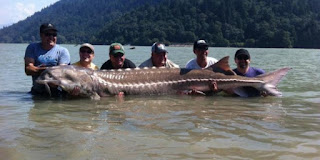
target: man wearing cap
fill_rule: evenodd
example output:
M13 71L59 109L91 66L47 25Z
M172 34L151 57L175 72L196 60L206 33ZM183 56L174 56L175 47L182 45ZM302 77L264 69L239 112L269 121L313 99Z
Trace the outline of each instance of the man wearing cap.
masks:
M234 59L237 66L238 67L232 70L239 76L251 77L255 77L259 75L263 74L266 72L263 70L258 68L250 67L250 56L249 52L245 49L240 49L236 51ZM263 92L261 92L251 87L243 87L244 90L245 88L248 97L254 97L263 95L263 96L267 94ZM227 93L232 94L233 94L232 90Z
M240 49L236 51L234 59L237 66L238 67L232 70L238 75L248 77L255 77L261 74L263 74L266 72L263 70L258 68L250 67L250 56L249 52L245 49Z
M160 67L175 68L179 68L179 66L168 59L167 60L167 55L168 51L166 49L164 44L158 43L157 42L153 44L151 50L151 58L150 58L138 66L141 67Z
M56 44L57 40L57 33L58 31L53 24L45 23L40 26L40 33L41 43L32 43L26 48L24 60L25 60L25 72L27 76L32 76L33 84L31 91L32 94L41 94L41 95L46 93L45 86L37 83L35 81L40 74L44 70L48 67L60 65L66 65L70 64L70 55L67 49Z
M197 57L191 60L186 64L186 68L189 69L204 69L212 65L218 61L214 58L210 57L208 57L208 49L209 45L207 44L205 40L198 40L194 42L193 51L196 56Z
M109 55L110 59L103 64L100 69L102 70L105 69L109 70L112 69L131 68L136 68L135 64L131 61L130 60L125 58L125 51L123 47L120 43L112 43L110 46L109 51Z
M98 70L99 68L93 63L92 62L94 58L94 49L93 45L92 45L88 43L85 43L81 45L79 51L80 60L78 62L71 64L73 65L81 67L89 68L94 70Z

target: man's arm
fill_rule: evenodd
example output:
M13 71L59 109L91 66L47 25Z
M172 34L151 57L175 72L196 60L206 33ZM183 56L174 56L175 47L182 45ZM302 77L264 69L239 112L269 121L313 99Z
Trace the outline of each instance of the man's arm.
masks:
M26 75L40 75L41 72L47 68L43 65L42 67L42 65L37 67L38 66L34 66L35 61L34 60L33 58L25 57L25 71Z

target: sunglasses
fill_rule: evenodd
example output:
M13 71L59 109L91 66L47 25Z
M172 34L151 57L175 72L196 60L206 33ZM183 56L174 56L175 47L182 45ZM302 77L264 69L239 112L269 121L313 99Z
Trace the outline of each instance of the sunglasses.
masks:
M57 33L45 33L44 32L45 36L50 37L51 36L56 37L57 35Z
M240 60L248 60L249 58L249 57L244 55L242 56L238 56L237 59Z
M197 50L204 51L208 50L208 47L200 47L196 48Z
M81 54L82 53L86 53L90 54L94 52L92 50L80 49Z
M118 58L122 57L123 56L125 55L121 53L117 53L119 54L114 54L113 57Z

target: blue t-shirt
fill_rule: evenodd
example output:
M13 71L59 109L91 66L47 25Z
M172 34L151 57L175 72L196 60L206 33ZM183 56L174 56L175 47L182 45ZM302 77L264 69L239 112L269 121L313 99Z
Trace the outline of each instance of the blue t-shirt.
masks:
M48 50L46 50L42 49L41 44L42 43L33 43L28 46L25 53L25 57L32 58L35 60L35 66L38 66L43 64L48 67L53 66L55 66L63 64L70 64L70 56L69 51L65 48L58 45L55 45L52 49Z
M255 77L257 76L265 73L265 71L261 69L252 67L249 67L248 71L244 74L240 73L237 69L238 68L233 69L234 72L238 75L248 77Z
M63 64L70 64L70 56L69 51L65 48L58 45L55 45L52 49L48 50L44 50L41 46L41 43L33 43L27 46L25 53L25 57L34 59L35 63L34 65L37 66L42 65L42 64L48 67L55 66ZM33 87L35 85L35 81L38 76L32 76L33 83Z

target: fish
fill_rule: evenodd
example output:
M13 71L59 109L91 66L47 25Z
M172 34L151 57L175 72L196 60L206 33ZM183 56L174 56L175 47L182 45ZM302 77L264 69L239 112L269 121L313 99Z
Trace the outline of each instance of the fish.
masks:
M93 99L100 99L100 97L116 95L123 93L126 95L161 95L183 93L186 91L196 91L205 95L211 95L221 91L230 92L242 97L249 97L248 87L266 95L273 96L280 96L283 94L275 88L280 81L288 72L292 68L282 68L253 78L238 76L231 70L228 62L230 56L226 56L213 65L205 69L168 68L158 68L152 67L109 70L96 70L70 65L49 67L44 71L41 74L36 81L37 83L45 85L48 93L50 94L50 86L57 86L69 94L78 97L87 97ZM213 84L216 84L218 91L214 88ZM73 92L76 90L76 94Z

